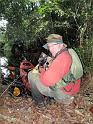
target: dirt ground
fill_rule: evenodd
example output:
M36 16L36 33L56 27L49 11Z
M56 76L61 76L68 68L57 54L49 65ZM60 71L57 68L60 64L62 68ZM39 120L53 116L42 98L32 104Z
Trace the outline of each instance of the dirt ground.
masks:
M0 99L0 124L93 124L93 80L89 81L83 81L82 84L80 93L78 93L75 97L74 102L69 105L63 105L62 103L52 102L50 103L52 104L48 104L45 109L38 109L38 108L35 104L33 100L29 96L23 97L10 97L7 93L7 91Z

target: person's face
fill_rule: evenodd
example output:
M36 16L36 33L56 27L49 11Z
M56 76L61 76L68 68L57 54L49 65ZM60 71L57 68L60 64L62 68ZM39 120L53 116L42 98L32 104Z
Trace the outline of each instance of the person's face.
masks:
M48 48L50 52L51 52L54 57L58 51L61 51L59 50L63 48L67 46L63 44L53 43L48 43Z
M49 51L53 54L51 55L54 55L58 48L58 44L56 43L48 43L48 47Z
M56 43L48 43L48 48L49 50L52 49L57 45L59 44Z

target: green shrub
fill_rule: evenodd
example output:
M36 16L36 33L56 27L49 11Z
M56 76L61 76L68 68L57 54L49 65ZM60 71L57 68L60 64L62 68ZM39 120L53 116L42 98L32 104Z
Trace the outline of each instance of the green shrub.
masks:
M83 66L84 72L85 77L87 74L93 74L93 35L91 38L86 40L84 43L83 47L81 47L75 48L81 60Z

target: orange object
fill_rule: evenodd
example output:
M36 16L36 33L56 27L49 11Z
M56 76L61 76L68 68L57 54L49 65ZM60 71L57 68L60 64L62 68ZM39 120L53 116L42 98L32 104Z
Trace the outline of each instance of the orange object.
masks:
M10 77L12 79L16 77L15 73L14 72L10 72L9 78Z
M14 96L19 96L20 94L20 89L17 87L15 87L13 93Z
M8 66L8 69L12 71L13 71L17 68L13 66L12 66Z
M22 81L26 88L26 89L31 90L31 87L28 81L27 74L28 76L28 70L30 69L31 71L34 67L33 64L32 64L28 61L27 60L23 60L20 65L20 74Z

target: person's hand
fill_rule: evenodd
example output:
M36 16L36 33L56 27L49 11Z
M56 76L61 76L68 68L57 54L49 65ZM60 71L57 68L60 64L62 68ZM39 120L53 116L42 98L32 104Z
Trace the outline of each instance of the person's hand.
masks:
M52 59L49 55L47 58L47 62L51 61Z
M50 66L53 60L53 58L49 57L48 56L47 61L49 63L49 67Z

